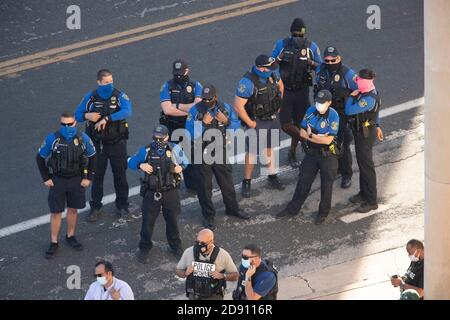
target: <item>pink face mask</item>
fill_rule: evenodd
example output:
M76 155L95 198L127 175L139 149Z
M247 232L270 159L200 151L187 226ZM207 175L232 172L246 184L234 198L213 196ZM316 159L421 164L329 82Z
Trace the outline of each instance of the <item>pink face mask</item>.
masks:
M360 92L363 93L369 92L375 89L375 87L373 83L373 80L365 79L357 77L356 79L356 83Z

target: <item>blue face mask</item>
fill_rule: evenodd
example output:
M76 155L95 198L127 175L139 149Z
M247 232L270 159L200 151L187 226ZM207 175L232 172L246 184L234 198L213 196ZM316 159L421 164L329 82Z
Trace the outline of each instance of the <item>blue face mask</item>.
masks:
M75 127L71 127L61 126L60 131L61 135L67 140L69 140L73 139L77 132L77 128Z
M108 83L110 84L103 85L99 85L97 91L101 98L106 99L110 98L112 95L114 88L113 83Z
M253 69L254 73L260 77L266 79L267 79L272 75L273 71L267 71L265 72L258 70L254 65Z
M250 266L250 260L248 259L244 260L246 259L241 259L241 266L242 264L243 268L248 269Z

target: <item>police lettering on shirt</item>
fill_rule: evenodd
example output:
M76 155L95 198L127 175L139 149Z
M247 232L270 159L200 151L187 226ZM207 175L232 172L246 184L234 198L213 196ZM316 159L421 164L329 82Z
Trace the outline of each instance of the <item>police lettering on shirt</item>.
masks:
M193 276L198 277L203 277L210 278L210 273L215 271L216 267L215 264L213 264L202 262L197 262L193 261L192 264L193 268L194 266Z

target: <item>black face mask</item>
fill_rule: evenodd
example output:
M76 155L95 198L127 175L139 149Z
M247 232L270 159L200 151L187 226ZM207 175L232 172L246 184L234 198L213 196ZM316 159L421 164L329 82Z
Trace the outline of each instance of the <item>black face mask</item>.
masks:
M160 150L165 149L167 145L167 141L163 140L164 139L159 139L155 138L154 140L154 144L155 148Z
M194 244L194 249L199 251L203 256L205 256L207 255L206 252L208 249L208 244L202 244L197 241L195 241Z
M341 66L341 62L333 64L326 64L326 67L329 72L336 72Z
M213 108L216 104L216 99L208 100L203 99L202 102L204 105L210 109Z
M176 83L183 84L187 82L188 82L189 78L189 76L187 75L174 75L174 80Z

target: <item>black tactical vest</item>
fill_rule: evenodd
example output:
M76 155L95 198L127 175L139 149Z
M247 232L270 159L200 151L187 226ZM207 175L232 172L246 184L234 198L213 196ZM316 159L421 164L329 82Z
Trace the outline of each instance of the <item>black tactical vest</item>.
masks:
M295 91L312 85L312 76L310 73L310 69L308 65L308 58L310 58L310 48L311 42L305 38L299 37L283 39L283 52L282 59L280 63L280 74L286 90Z
M105 144L112 144L124 139L128 139L128 123L124 120L117 121L112 121L108 122L104 130L98 132L94 127L96 123L89 121L86 125L86 133L90 136L92 140L98 143L100 141ZM112 95L109 99L103 99L97 92L97 90L94 91L87 107L88 109L92 103L94 108L86 110L88 112L96 112L101 114L101 118L105 117L120 111L120 105L119 98L122 93L115 88Z
M316 93L324 89L329 90L332 94L332 106L340 115L344 115L345 102L347 98L350 94L351 90L349 85L345 79L345 75L348 73L349 68L342 64L337 71L330 74L326 68L326 64L322 64L321 68L317 75L318 79L317 83L317 87L315 89ZM343 80L344 86L341 85Z
M255 278L257 280L258 275L264 272L271 272L275 274L276 282L274 286L267 295L261 298L261 300L277 300L278 286L278 271L268 259L264 259L256 270L255 274L252 277L252 286ZM245 275L247 270L241 267L239 271L239 277L236 290L233 293L233 300L245 300L247 299L245 291L245 280L246 276Z
M215 279L211 277L202 277L194 276L194 273L191 273L186 279L186 294L189 298L189 295L194 295L199 298L208 298L215 294L223 294L224 290L226 287L226 283L225 279ZM217 257L220 251L220 247L215 246L210 256L209 260L200 260L200 252L194 245L194 262L200 262L205 263L214 264ZM218 272L225 272L222 270Z
M379 95L379 93L374 90L371 91L366 93L360 94L360 98L358 99L361 99L367 96L370 96L376 100L375 106L369 111L364 112L359 114L358 115L361 121L365 120L372 121L376 121L379 111L381 107L381 99Z
M259 80L259 77L255 73L250 71L245 74L244 77L250 80L254 86L253 94L247 101L245 108L250 118L254 119L257 118L263 120L269 120L271 116L277 113L282 104L281 92L278 86L277 80L274 74L269 77L266 84L262 84Z
M71 142L68 141L62 136L60 132L55 132L56 138L52 145L52 152L51 157L49 160L49 167L51 168L54 175L62 177L70 177L81 176L84 169L87 169L88 158L85 154L85 148L81 136L77 133Z

